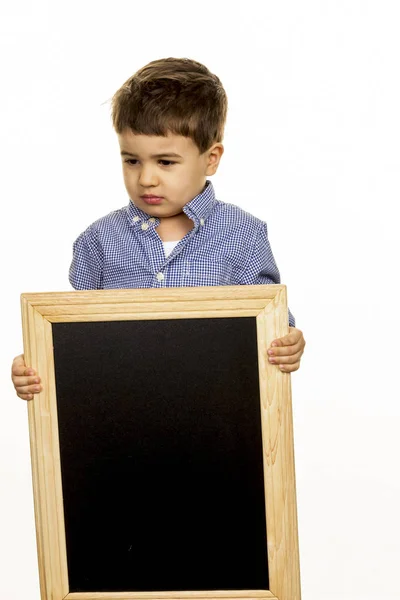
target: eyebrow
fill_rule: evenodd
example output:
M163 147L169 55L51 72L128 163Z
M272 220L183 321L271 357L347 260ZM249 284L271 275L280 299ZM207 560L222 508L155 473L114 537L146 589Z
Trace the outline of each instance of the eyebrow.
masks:
M179 158L184 158L178 154L171 152L165 152L163 153L151 155L150 159L151 158L174 157ZM134 158L138 158L138 155L122 150L121 152L121 156L129 156Z

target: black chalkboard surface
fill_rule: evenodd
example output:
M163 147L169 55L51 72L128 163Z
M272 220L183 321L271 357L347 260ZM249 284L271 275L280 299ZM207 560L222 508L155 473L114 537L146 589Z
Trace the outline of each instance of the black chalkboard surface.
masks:
M69 585L69 592L269 589L256 322L254 317L52 323L62 483Z

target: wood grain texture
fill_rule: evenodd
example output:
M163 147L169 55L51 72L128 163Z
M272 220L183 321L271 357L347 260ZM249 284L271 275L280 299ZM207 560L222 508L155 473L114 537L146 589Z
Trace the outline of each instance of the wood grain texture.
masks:
M37 430L40 426L40 417L37 424L36 411L36 405L34 400L27 402L30 438L30 446L33 492L34 508L36 528L36 537L39 575L39 579L42 599L48 597L45 573L47 565L44 560L44 549L45 543L43 540L43 522L41 509L42 503L40 496L42 486L39 481L40 469L40 460L38 460L38 454L40 447L40 439ZM36 334L34 324L34 319L35 311L31 304L23 297L21 297L22 326L23 332L24 358L27 365L37 364Z
M157 288L100 290L82 291L35 293L24 293L23 296L29 303L40 311L40 306L72 305L77 304L83 305L92 304L138 303L171 302L188 301L188 302L225 300L251 300L255 299L266 300L274 299L279 290L286 287L280 284L268 284L270 285L243 286L212 286L177 288Z
M40 373L45 384L41 393L37 395L28 404L32 471L40 583L43 598L64 598L68 591L61 482L61 475L59 458L58 429L56 413L56 404L51 326L38 312L23 299L22 315L23 319L25 360Z
M276 366L269 363L265 350L275 338L282 337L288 333L288 320L286 290L282 289L273 300L257 318L259 353L261 406L264 458L264 472L266 507L268 551L270 580L270 590L281 600L301 600L300 581L295 480L294 475L294 458L290 374L281 372Z
M41 596L42 600L112 600L197 599L226 598L237 599L300 600L300 585L292 421L290 374L284 373L268 362L266 352L272 340L286 334L288 330L286 287L282 285L253 286L207 286L199 288L169 288L134 290L103 290L59 293L23 294L21 298L25 360L42 376L43 392L28 403L33 484ZM256 316L259 360L267 531L270 590L185 592L112 592L68 593L68 585L57 416L57 408L51 322L74 322L146 319L209 318L229 318Z
M131 303L125 302L118 302L118 312L122 315L128 315L132 313L132 304L136 313L140 314L145 313L169 312L174 313L199 311L194 301L187 301L169 301L137 302ZM58 304L53 306L39 305L36 309L47 319L52 319L50 317L68 314L71 315L83 315L100 314L105 315L115 312L116 303L95 303L93 304ZM230 308L237 310L251 311L254 315L264 308L265 300L260 299L250 300L217 300L201 300L202 310L207 312L211 311L216 313L226 310L228 304Z

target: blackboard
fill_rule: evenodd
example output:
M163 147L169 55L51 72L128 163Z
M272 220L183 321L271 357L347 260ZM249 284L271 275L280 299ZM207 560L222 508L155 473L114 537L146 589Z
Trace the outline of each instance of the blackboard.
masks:
M287 287L281 285L260 285L58 292L21 295L25 361L41 375L43 390L28 405L32 470L41 600L213 600L300 600L300 585L290 376L268 362L267 351L272 341L288 333Z
M56 323L52 324L68 570L70 591L147 591L269 589L262 446L256 319L232 318Z

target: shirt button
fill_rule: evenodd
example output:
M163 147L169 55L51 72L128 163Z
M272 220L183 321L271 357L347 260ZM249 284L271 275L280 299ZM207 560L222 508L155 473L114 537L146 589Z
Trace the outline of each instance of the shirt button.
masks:
M133 222L137 222L141 220L140 219L138 216L136 216L133 218Z
M145 229L146 231L149 227L148 223L144 223L141 225L141 229L145 231Z
M155 222L155 218L150 218L148 222L150 223L154 223Z
M202 217L200 220L200 225L204 226L205 222L205 221Z
M162 272L158 272L160 273L157 273L156 277L158 281L163 281L164 279L164 274Z

